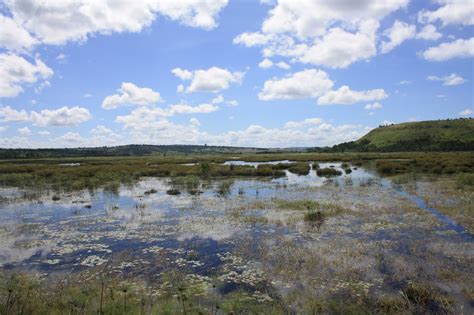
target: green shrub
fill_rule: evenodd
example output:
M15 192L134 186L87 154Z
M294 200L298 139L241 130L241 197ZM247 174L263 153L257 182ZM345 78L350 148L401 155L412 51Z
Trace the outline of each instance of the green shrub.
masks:
M342 172L333 168L321 168L316 170L317 175L321 177L327 177L338 176L342 175Z
M145 195L156 194L157 192L157 190L155 189L151 189L144 192Z
M233 183L234 182L230 181L226 180L227 181L221 181L218 185L217 191L218 195L222 196L226 196L230 194L231 187Z
M295 174L302 175L308 175L310 171L310 167L309 163L299 162L301 163L295 163L291 165L288 169L291 172Z
M168 190L165 192L169 195L177 195L181 194L180 190L176 188L173 188Z
M304 217L304 221L309 222L319 222L323 220L323 216L321 212L319 211L312 211L305 213Z
M205 177L207 177L209 175L211 168L209 163L205 162L202 162L198 165L200 165L200 174Z

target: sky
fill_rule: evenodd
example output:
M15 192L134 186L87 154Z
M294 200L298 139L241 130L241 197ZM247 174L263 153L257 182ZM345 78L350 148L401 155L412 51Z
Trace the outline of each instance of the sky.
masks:
M294 147L327 146L356 139L380 125L410 121L473 117L474 5L471 0L227 0L108 0L0 0L0 148L38 148L108 146L127 144L187 144L266 147Z

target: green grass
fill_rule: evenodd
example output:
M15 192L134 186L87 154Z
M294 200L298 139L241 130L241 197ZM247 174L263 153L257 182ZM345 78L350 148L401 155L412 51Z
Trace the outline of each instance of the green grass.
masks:
M461 174L457 174L455 179L456 181L456 183L459 188L463 188L466 186L474 187L474 173L459 173Z
M312 161L329 162L340 161L366 167L373 167L383 175L394 175L410 173L447 174L474 173L474 153L468 152L434 153L305 153L257 154L243 155L237 158L246 161L265 161L292 160L296 163L271 165L261 165L257 168L250 166L229 166L221 163L234 157L225 154L190 156L181 156L106 157L23 160L0 160L0 186L27 188L32 188L39 191L43 190L70 191L85 189L93 190L102 187L111 192L117 191L121 184L131 185L143 176L160 177L206 179L241 177L265 177L269 178L284 176L284 168L299 174L307 174L309 167L308 163ZM80 163L80 166L61 166L62 163ZM183 163L199 163L195 165L183 165ZM325 171L319 170L320 174Z
M402 290L402 295L406 300L415 313L420 314L428 311L429 313L438 314L448 314L453 313L454 305L454 301L452 298L448 297L441 292L429 286L418 283L410 283Z
M41 280L35 277L22 274L0 275L0 314L39 314L43 315L58 314L170 314L229 314L233 313L248 314L284 314L284 308L276 302L270 301L262 302L252 298L251 294L237 291L223 296L217 294L216 290L188 281L182 272L169 272L164 274L162 279L170 284L157 295L157 288L151 288L145 283L136 283L117 279L109 277L100 279L86 280L77 275L70 275L68 280L56 281Z
M474 173L474 153L467 152L465 153L452 153L440 154L426 153L423 155L413 155L413 157L404 159L402 158L384 159L380 159L375 162L375 169L382 175L393 175L410 173L429 174L435 174L439 175L444 174Z
M293 173L296 174L304 176L304 175L308 175L310 171L310 167L309 163L305 162L300 162L298 163L293 163L289 166L288 170Z
M216 192L221 196L228 196L230 193L233 182L230 180L225 180L220 182L219 181L218 186Z
M162 279L168 284L165 289L152 288L145 282L135 282L109 277L90 278L86 280L80 275L69 275L68 279L48 280L41 280L37 277L24 274L11 274L1 273L0 278L0 314L30 314L34 315L79 314L137 314L287 314L291 313L306 314L459 314L460 309L455 306L453 298L439 290L419 282L405 283L398 294L377 294L367 293L354 287L350 287L336 295L317 296L311 292L298 289L293 291L287 296L280 297L273 295L271 300L263 300L253 297L252 293L237 290L226 294L219 294L219 282L209 287L188 281L182 272L171 271L162 275Z
M360 151L373 151L386 152L409 151L456 151L474 150L474 119L456 119L454 120L445 120L414 122L410 122L385 126L381 126L371 131L360 139L352 143L352 146ZM344 144L338 147L343 148Z
M305 199L301 200L294 200L276 199L272 201L278 209L287 210L307 211L307 221L318 218L326 218L331 216L335 216L343 214L350 213L350 210L336 204L332 203L324 202L320 202L313 200L309 200ZM315 214L319 212L319 215Z
M321 177L329 177L342 175L342 172L333 168L320 168L316 170L317 175Z
M304 221L309 222L320 222L323 220L323 216L321 212L319 211L313 212L315 211L312 211L305 213L304 217Z

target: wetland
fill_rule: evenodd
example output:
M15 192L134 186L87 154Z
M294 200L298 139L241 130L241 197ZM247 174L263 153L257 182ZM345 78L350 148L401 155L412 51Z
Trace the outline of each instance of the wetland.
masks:
M471 314L474 310L474 254L472 154L431 154L427 156L396 154L337 155L309 154L189 157L55 159L7 161L1 162L0 239L0 265L2 269L0 295L0 313L5 314L117 314L177 314L227 314L231 313L306 314L364 314L369 313L392 314L431 313L442 314ZM433 163L442 169L429 168Z

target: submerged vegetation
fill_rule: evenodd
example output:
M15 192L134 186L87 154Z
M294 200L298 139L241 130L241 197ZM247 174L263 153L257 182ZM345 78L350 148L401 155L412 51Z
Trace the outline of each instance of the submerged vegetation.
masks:
M420 176L415 180L413 177L402 180L401 184L412 193L419 196L425 200L428 205L437 209L451 218L456 222L465 227L470 233L474 234L474 187L472 183L472 173L462 173L454 176L447 175L439 176ZM415 181L416 185L412 185Z
M330 216L339 215L350 211L334 203L324 202L320 202L318 201L305 199L301 200L294 200L276 199L272 200L275 204L278 209L293 210L300 210L317 211L321 212L325 216Z
M230 194L230 191L233 183L229 180L224 180L226 181L222 181L218 184L217 193L221 196L226 196Z

